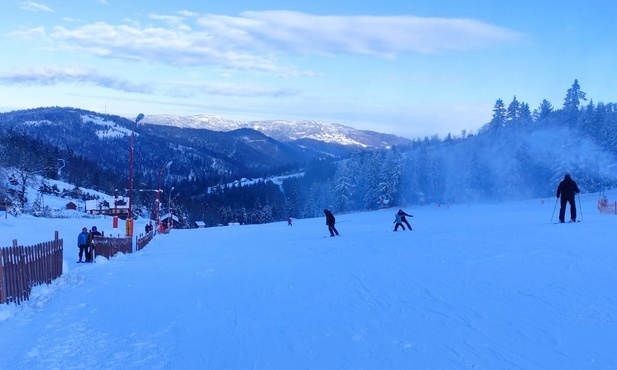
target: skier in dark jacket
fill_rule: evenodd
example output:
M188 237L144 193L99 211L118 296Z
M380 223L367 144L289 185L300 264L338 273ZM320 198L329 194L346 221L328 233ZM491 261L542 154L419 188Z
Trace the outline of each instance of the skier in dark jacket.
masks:
M559 216L559 222L563 223L565 218L565 214L566 204L569 203L570 205L570 210L571 222L576 222L576 215L575 194L579 193L579 189L576 183L572 180L570 175L566 174L563 181L561 181L557 189L557 193L556 194L557 198L561 198L560 206L561 205Z
M406 216L412 217L414 216L406 213L401 209L398 209L400 210L396 213L401 217L401 222L407 225L409 230L411 231L412 229L409 223L406 219Z
M88 252L86 255L86 262L91 264L94 260L95 256L95 252L94 237L97 236L102 236L102 233L98 231L96 226L93 226L90 233L89 238L89 247Z
M335 227L335 218L333 214L328 210L324 208L324 213L326 217L326 224L328 227L330 234L331 237L337 236L340 234L339 233Z

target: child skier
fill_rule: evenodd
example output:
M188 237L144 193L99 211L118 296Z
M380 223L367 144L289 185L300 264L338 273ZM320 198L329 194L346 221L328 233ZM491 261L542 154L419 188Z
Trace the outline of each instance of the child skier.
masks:
M395 218L394 222L395 224L394 231L398 231L397 230L399 226L402 227L402 228L404 232L405 228L402 222L402 216L401 214L397 212L395 215Z

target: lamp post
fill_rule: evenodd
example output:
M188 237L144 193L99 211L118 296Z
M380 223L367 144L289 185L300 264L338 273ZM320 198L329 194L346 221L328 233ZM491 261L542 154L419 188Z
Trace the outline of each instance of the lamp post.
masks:
M132 205L132 199L133 177L133 150L134 134L137 124L145 117L143 113L140 113L135 119L133 128L131 134L130 140L129 155L129 191L128 195L129 197L128 212L126 224L126 235L132 237L133 233Z
M160 208L160 193L162 192L161 187L161 180L163 171L167 168L168 170L173 161L169 161L159 170L158 185L158 189L156 193L155 208L155 218L157 228L160 222L159 214Z
M173 219L171 203L171 199L172 191L173 191L175 187L170 188L168 203L169 210L169 214L168 229L171 230L173 223Z
M59 159L57 160L62 162L62 164L57 170L57 172L58 178L61 174L61 170L65 167L66 163L64 159L59 158Z

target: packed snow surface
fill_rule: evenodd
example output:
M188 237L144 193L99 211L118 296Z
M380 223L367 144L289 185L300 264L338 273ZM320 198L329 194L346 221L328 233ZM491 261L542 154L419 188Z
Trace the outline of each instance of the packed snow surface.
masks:
M111 219L80 219L48 220L19 216L0 219L0 245L10 245L12 239L47 241L57 229L65 244L65 273L51 284L36 287L29 302L0 306L0 368L18 369L550 369L614 369L617 365L617 250L615 242L616 215L600 215L596 208L597 193L580 196L579 223L556 224L555 198L498 204L409 207L413 231L393 231L394 209L336 215L340 237L329 237L324 217L263 225L235 226L173 231L157 236L143 251L106 260L99 256L94 264L77 264L76 237L83 225L113 233Z

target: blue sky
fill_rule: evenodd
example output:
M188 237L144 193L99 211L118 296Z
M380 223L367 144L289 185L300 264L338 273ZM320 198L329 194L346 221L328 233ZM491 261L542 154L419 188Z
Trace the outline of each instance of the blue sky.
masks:
M236 120L289 119L315 119L413 138L436 134L474 132L490 119L495 101L501 97L507 105L515 96L535 110L544 99L561 108L566 91L577 78L583 91L596 102L614 102L617 95L617 75L614 71L617 4L612 1L527 1L508 2L455 0L391 2L371 1L239 1L207 2L189 1L43 0L38 2L3 0L0 27L0 111L49 106L68 106L131 117L139 113L188 115L213 114Z

